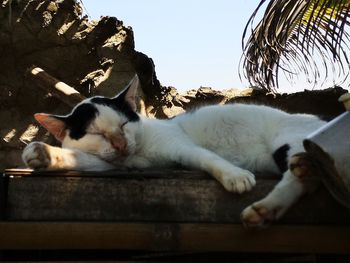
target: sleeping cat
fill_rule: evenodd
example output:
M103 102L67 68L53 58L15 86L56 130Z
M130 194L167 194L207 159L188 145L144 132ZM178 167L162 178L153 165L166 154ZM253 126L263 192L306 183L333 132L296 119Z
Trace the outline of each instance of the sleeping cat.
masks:
M298 175L303 169L288 170L293 155L303 151L302 140L310 133L325 123L314 116L302 114L289 114L279 110L265 106L237 104L229 105L206 106L191 112L180 115L170 120L149 119L136 113L135 95L140 82L136 75L126 89L114 98L98 97L89 98L79 103L67 116L59 116L41 113L35 114L35 119L62 143L62 148L51 146L42 142L32 142L24 150L22 157L27 166L34 169L71 169L85 171L101 171L111 169L121 165L132 168L169 167L179 164L183 166L208 172L223 185L226 190L241 193L251 190L255 184L254 173L283 173L283 178L265 198L246 208L241 215L243 222L250 226L258 226L281 217L286 211L307 189Z

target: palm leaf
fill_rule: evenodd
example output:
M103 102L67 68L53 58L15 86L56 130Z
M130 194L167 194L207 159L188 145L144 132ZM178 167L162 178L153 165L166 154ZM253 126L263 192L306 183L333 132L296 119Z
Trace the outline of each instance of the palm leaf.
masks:
M349 60L347 56L349 49L350 38L346 30L350 23L350 0L270 0L267 5L264 16L254 29L248 30L253 27L254 20L258 12L267 0L261 0L248 22L243 34L242 43L244 54L241 61L244 75L252 85L274 91L279 87L278 78L281 70L289 79L303 72L308 77L308 81L312 82L316 85L320 79L326 80L331 73L333 77L346 79L349 74ZM249 40L245 40L250 32ZM320 67L324 68L323 72Z

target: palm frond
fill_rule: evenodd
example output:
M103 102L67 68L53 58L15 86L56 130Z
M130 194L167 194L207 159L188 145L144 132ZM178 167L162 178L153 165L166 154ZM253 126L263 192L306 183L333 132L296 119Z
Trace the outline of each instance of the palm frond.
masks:
M244 31L242 41L242 46L244 53L241 61L244 75L252 85L274 91L279 87L278 78L281 71L290 78L303 73L308 77L308 81L317 84L320 79L326 80L331 73L333 77L346 79L349 74L349 59L346 53L349 51L350 37L346 30L350 24L350 0L270 0L266 8L264 16L254 29L248 30L253 27L254 19L266 0L261 0L248 22ZM324 67L324 71L319 70ZM247 42L246 39L250 32Z

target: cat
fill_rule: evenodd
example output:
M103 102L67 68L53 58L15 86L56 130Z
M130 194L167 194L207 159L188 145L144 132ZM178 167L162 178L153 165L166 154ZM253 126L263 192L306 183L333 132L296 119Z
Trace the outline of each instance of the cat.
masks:
M248 226L262 226L281 217L308 189L299 175L305 173L305 164L297 165L298 159L296 153L303 152L302 142L304 137L326 123L315 116L304 114L290 114L275 108L259 105L235 104L206 106L168 120L149 119L136 113L136 91L140 84L137 74L124 90L114 98L98 96L86 99L80 103L66 117L42 113L35 114L35 119L62 143L62 148L49 145L42 142L32 142L25 147L22 156L24 163L32 169L71 169L83 171L100 171L112 169L116 167L145 168L153 167L162 168L178 165L207 172L220 182L226 190L237 193L249 192L256 184L254 173L283 173L282 179L267 196L244 209L241 215L243 223Z

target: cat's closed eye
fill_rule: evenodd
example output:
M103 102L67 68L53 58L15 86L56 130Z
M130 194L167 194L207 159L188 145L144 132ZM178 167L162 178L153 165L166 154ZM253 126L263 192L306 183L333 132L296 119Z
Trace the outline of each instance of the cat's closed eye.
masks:
M104 138L105 140L107 138L106 134L102 132L89 132L90 135L100 136Z
M123 129L124 127L128 122L129 121L125 121L125 122L121 124L120 128Z

